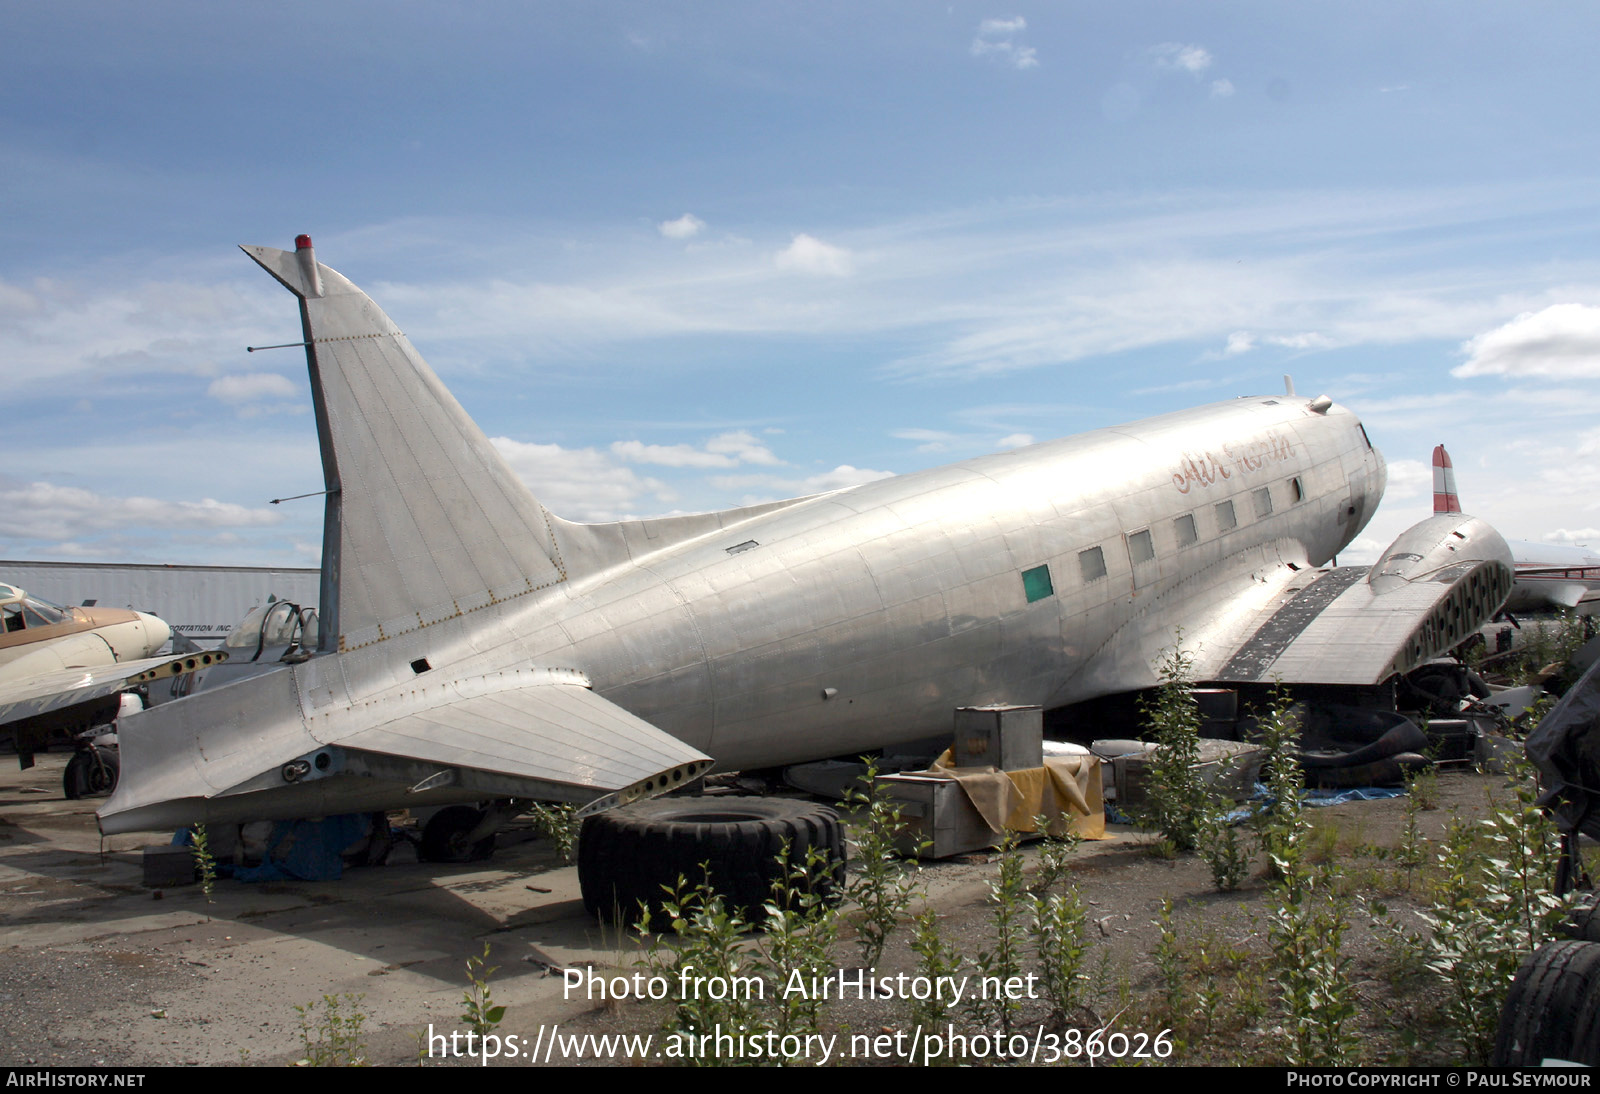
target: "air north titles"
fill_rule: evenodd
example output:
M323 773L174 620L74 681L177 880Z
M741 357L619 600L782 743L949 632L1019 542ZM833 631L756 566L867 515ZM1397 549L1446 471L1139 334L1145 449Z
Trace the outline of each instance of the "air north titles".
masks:
M1287 437L1274 431L1248 441L1222 444L1220 452L1209 449L1202 452L1183 452L1178 469L1171 477L1180 494L1188 494L1195 485L1207 487L1232 478L1235 471L1242 475L1247 475L1270 463L1278 463L1289 459L1295 455L1293 442Z

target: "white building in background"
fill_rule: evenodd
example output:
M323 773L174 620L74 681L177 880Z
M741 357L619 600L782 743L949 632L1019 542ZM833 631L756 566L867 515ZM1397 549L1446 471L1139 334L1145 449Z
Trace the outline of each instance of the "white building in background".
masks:
M204 647L218 645L251 609L274 599L311 607L317 605L320 574L319 569L230 566L115 564L0 560L0 581L20 587L28 593L64 605L128 608L155 614L170 624L175 638L182 636Z

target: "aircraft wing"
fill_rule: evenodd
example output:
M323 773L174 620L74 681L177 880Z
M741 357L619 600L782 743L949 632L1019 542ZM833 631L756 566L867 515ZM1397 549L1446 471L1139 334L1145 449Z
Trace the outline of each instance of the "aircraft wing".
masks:
M123 780L99 815L106 834L164 828L199 821L278 819L507 798L573 801L593 810L673 789L710 768L710 758L591 691L583 674L567 670L523 670L405 685L354 705L316 709L316 695L300 695L295 672L286 668L215 689L208 704L168 703L131 718L121 736Z
M1591 593L1591 587L1587 579L1572 578L1574 571L1588 575L1594 572L1591 568L1557 564L1547 565L1520 563L1516 569L1516 579L1520 587L1519 594L1526 588L1529 597L1538 597L1551 605L1573 609Z
M101 666L67 669L35 676L0 687L0 726L116 694L150 680L178 675L227 660L226 651L200 653L117 662Z
M1511 591L1511 552L1496 532L1480 519L1451 513L1424 521L1401 535L1375 566L1302 571L1233 630L1239 641L1209 647L1196 667L1195 678L1218 683L1273 683L1372 685L1409 671L1455 647L1495 613Z

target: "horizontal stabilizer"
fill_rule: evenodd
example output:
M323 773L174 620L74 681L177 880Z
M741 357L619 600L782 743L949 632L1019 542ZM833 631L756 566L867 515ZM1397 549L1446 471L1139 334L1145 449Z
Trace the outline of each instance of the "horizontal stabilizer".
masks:
M248 737L189 712L209 709L180 700L137 716L123 738L123 784L99 814L106 834L164 828L199 821L223 823L249 819L276 819L507 798L571 801L593 808L664 792L693 779L711 766L710 758L592 692L582 674L558 670L524 670L402 687L306 724L296 715L273 722L248 718L251 710L280 710L294 679L290 669L246 680L210 693L216 700L231 692L240 722L252 725Z

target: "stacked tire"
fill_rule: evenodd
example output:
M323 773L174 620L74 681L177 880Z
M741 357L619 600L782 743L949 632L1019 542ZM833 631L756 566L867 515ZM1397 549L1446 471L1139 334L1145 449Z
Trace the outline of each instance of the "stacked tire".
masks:
M1491 1066L1538 1066L1549 1058L1600 1067L1600 903L1592 893L1576 902L1562 926L1569 938L1542 946L1523 962L1510 989L1502 1011Z
M796 887L831 901L838 899L844 885L846 850L838 813L823 805L794 799L733 796L701 796L660 799L629 805L585 819L580 833L578 855L579 877L586 912L600 919L632 925L646 906L659 924L664 901L674 892L690 892L705 878L730 910L753 922L762 917L764 904L774 899L774 886L798 868L807 867L807 874Z

